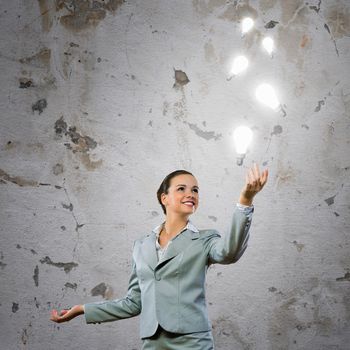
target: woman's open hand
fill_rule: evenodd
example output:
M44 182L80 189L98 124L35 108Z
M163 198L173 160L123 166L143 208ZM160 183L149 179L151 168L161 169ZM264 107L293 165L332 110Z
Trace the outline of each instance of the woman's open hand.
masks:
M266 183L268 178L268 170L266 169L260 173L258 165L255 163L253 167L249 169L246 175L246 182L241 192L239 202L241 204L250 206L252 204L254 196L259 192L260 192Z
M50 320L51 320L57 323L66 322L82 314L84 314L84 310L83 305L76 305L71 308L67 310L66 309L59 311L55 309L52 310Z

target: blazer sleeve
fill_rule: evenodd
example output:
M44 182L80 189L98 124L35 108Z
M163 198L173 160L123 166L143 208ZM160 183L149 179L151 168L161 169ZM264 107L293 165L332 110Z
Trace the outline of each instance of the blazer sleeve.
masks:
M234 263L240 259L247 247L249 236L249 231L252 219L252 215L255 207L251 207L241 208L237 207L234 212L231 221L228 233L222 238L215 230L210 238L208 248L209 248L208 257L209 264L215 263L226 264Z
M97 323L114 321L127 318L133 317L139 315L142 307L141 302L141 293L137 276L136 271L135 261L133 259L132 268L132 272L129 280L128 291L124 298L114 300L84 304L85 317L86 323Z

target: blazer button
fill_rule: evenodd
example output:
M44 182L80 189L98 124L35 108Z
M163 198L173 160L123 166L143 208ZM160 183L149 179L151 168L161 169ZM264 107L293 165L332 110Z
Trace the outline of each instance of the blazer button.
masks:
M161 280L161 276L160 275L156 270L154 274L156 280L159 281Z

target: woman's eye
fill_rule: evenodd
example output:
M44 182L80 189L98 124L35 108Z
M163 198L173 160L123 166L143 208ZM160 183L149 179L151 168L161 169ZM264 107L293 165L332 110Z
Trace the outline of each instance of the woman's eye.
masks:
M184 189L184 187L180 187L177 189L183 191Z
M194 192L197 193L199 192L198 189L193 189Z

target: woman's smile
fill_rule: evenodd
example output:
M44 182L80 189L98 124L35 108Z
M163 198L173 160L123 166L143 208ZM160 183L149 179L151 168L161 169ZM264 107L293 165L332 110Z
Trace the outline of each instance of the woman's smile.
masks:
M194 213L198 206L199 200L199 190L197 181L194 176L186 174L181 174L171 179L170 187L169 188L168 193L163 193L162 196L163 203L167 209L167 213L171 213L170 212L182 215L189 215Z

